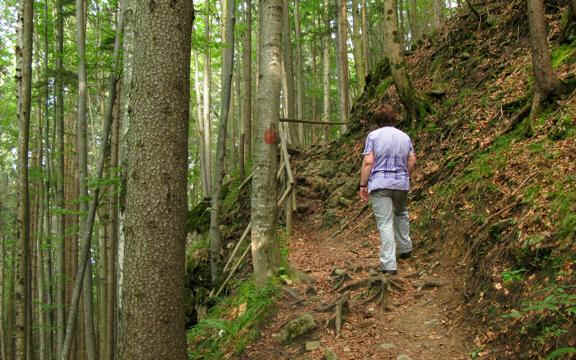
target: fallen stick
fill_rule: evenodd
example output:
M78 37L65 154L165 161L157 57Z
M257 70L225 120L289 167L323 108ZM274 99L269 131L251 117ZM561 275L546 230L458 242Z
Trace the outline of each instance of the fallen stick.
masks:
M251 222L249 222L240 239L237 243L235 247L228 260L223 269L223 272L226 272L233 259L237 252L240 246L249 233L252 225Z

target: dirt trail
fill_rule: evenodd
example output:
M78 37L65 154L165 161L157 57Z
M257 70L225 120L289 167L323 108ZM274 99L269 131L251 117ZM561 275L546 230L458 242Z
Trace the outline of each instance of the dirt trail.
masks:
M415 243L415 254L411 259L399 261L398 275L386 279L391 279L402 288L392 290L383 307L373 302L363 305L361 300L356 298L363 290L351 293L350 307L339 336L325 323L334 312L322 313L317 311L322 305L334 302L341 294L335 288L341 278L335 275L344 273L350 277L344 284L377 275L379 238L375 231L364 234L353 232L334 237L332 229L324 232L297 230L289 241L290 262L294 269L302 273L303 281L287 286L290 290L281 296L275 313L262 330L262 337L247 349L240 359L249 360L292 359L324 359L329 348L339 360L356 359L396 359L400 360L449 359L469 359L473 347L463 321L459 317L459 300L453 280L456 276L442 260L431 256L426 259ZM287 322L306 312L312 313L319 326L314 332L288 345L281 345L278 335ZM317 225L310 221L296 225L296 229L318 229ZM307 346L320 346L314 350L306 350Z

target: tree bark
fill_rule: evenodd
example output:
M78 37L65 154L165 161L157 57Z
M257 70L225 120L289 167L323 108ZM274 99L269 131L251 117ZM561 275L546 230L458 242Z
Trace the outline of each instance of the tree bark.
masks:
M284 113L286 117L293 118L295 113L295 87L293 63L292 38L290 19L290 0L283 0L283 15L282 48L284 71L284 76L285 90L284 88L285 106ZM299 143L299 140L293 126L287 126L290 130L290 137L295 143Z
M242 167L245 168L246 161L251 158L252 150L252 0L245 0L245 17L246 29L243 48L243 77L242 75L244 92L243 99L243 122L243 128L241 138L242 144L241 159ZM242 171L242 176L244 176L246 172Z
M262 32L259 76L260 80L258 91L256 106L257 121L255 125L256 144L253 156L254 166L253 188L251 201L252 217L251 246L255 279L260 285L272 274L277 264L278 245L276 243L277 187L276 180L278 145L278 123L279 117L281 78L281 53L283 6L283 0L261 0L262 10L260 17Z
M88 177L88 162L87 125L87 95L86 91L87 83L87 79L85 59L85 37L86 33L85 18L85 0L76 0L76 31L78 55L78 97L77 124L78 161L79 171L78 175L80 202L79 200L80 220L79 237L86 232L88 220L88 189L87 185ZM97 356L96 351L96 344L94 332L92 293L92 269L91 264L89 261L84 277L84 285L83 300L84 310L83 314L86 351L87 360L96 360Z
M347 43L348 33L348 28L346 0L339 0L338 21L338 54L339 76L340 111L340 118L342 123L347 123L350 109L349 81L348 58L348 47ZM346 126L342 126L345 132Z
M387 57L390 63L392 76L401 101L406 108L409 120L415 125L420 121L422 114L425 110L424 105L421 101L411 82L403 55L403 49L402 40L398 31L397 11L396 0L384 0L384 7L385 20L384 33L384 38Z
M528 0L528 18L529 22L532 57L533 72L535 77L536 89L544 99L553 93L558 87L560 83L552 67L550 52L547 37L545 17L545 10L543 0Z
M534 123L542 108L542 104L548 99L558 93L562 86L552 66L550 51L547 39L547 35L545 13L545 8L543 0L528 0L527 5L532 57L532 64L535 81L535 88L530 116L530 120L526 129L527 134L531 135L533 133Z
M31 360L32 340L32 303L30 254L31 250L30 223L29 165L29 147L30 139L29 135L30 125L31 103L32 72L33 35L34 27L33 22L34 14L33 0L22 0L19 22L20 28L20 36L19 45L16 50L16 54L19 59L16 71L19 85L18 111L19 123L18 167L19 175L19 212L20 232L18 242L18 253L16 277L16 298L15 302L16 316L16 336L15 355L17 359Z
M223 62L221 79L222 81L222 96L216 159L214 166L215 172L211 202L210 235L210 248L211 252L210 257L212 282L215 284L219 276L221 259L222 243L220 229L220 218L221 195L222 183L224 175L227 129L229 115L231 102L232 82L234 59L234 35L235 13L235 0L226 0L226 5L227 13L225 16L225 47L223 53Z
M364 63L364 70L366 76L370 71L370 64L368 60L369 58L369 36L368 38L369 28L367 22L367 4L366 0L362 0L362 8L361 12L362 22L362 52L363 56L362 60Z
M324 0L325 12L324 11L325 21L325 34L323 48L323 121L327 123L330 122L331 101L330 96L330 71L331 67L330 60L330 53L331 35L332 35L330 23L330 9L329 0ZM330 138L330 127L326 126L324 130L324 141L328 142Z
M211 103L211 52L209 46L205 51L204 74L203 99L203 113L204 145L203 153L205 158L204 163L207 167L203 170L207 191L206 196L212 196L212 183L213 179L212 164L212 143L210 111ZM208 44L210 41L211 22L209 5L211 1L207 0L206 3L208 7L206 14L206 40Z
M56 59L55 98L55 122L56 132L56 194L55 199L57 208L61 210L65 209L65 192L64 185L65 181L64 136L64 100L63 77L64 30L63 19L63 0L56 0L56 36L57 40ZM64 333L65 319L64 315L65 293L65 286L64 282L65 274L65 249L64 244L65 234L65 214L62 210L57 216L56 221L56 232L57 246L55 246L55 289L56 321L56 353L60 355L64 338Z
M294 5L294 21L296 41L295 70L296 89L295 93L296 97L296 118L301 120L303 117L304 106L303 108L303 87L304 89L303 80L304 75L303 72L303 62L301 30L300 5L300 0L295 0ZM298 130L298 136L300 144L305 145L304 125L299 123Z
M124 321L120 360L155 360L160 359L187 360L184 307L184 275L187 208L188 142L191 36L193 17L193 2L188 0L158 0L152 3L142 2L136 3L135 24L134 88L132 105L133 117L128 155L129 159L125 221L126 249L124 274L125 280L123 299Z
M361 23L361 14L359 6L359 0L353 0L352 4L353 26L352 37L354 49L353 49L355 69L356 69L356 75L358 79L359 91L362 92L364 88L365 84L365 80L366 74L364 66L363 51L362 46Z

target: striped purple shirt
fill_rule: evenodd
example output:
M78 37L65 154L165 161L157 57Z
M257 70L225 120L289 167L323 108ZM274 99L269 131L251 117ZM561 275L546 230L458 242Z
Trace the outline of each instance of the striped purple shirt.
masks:
M368 183L368 190L369 192L379 189L403 190L408 191L410 186L410 181L407 164L409 154L414 151L410 137L405 133L391 126L386 126L371 132L367 137L364 150L362 154L365 155L372 153L374 154L374 162Z

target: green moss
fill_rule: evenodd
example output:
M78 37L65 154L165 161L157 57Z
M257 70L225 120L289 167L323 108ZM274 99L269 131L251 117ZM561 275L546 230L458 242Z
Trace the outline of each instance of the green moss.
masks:
M194 326L188 333L189 354L188 358L192 360L212 360L220 359L226 354L238 354L259 335L258 327L266 318L270 311L278 293L279 283L275 280L271 280L265 287L258 286L251 281L246 281L242 283L234 290L233 294L211 309L207 317Z

